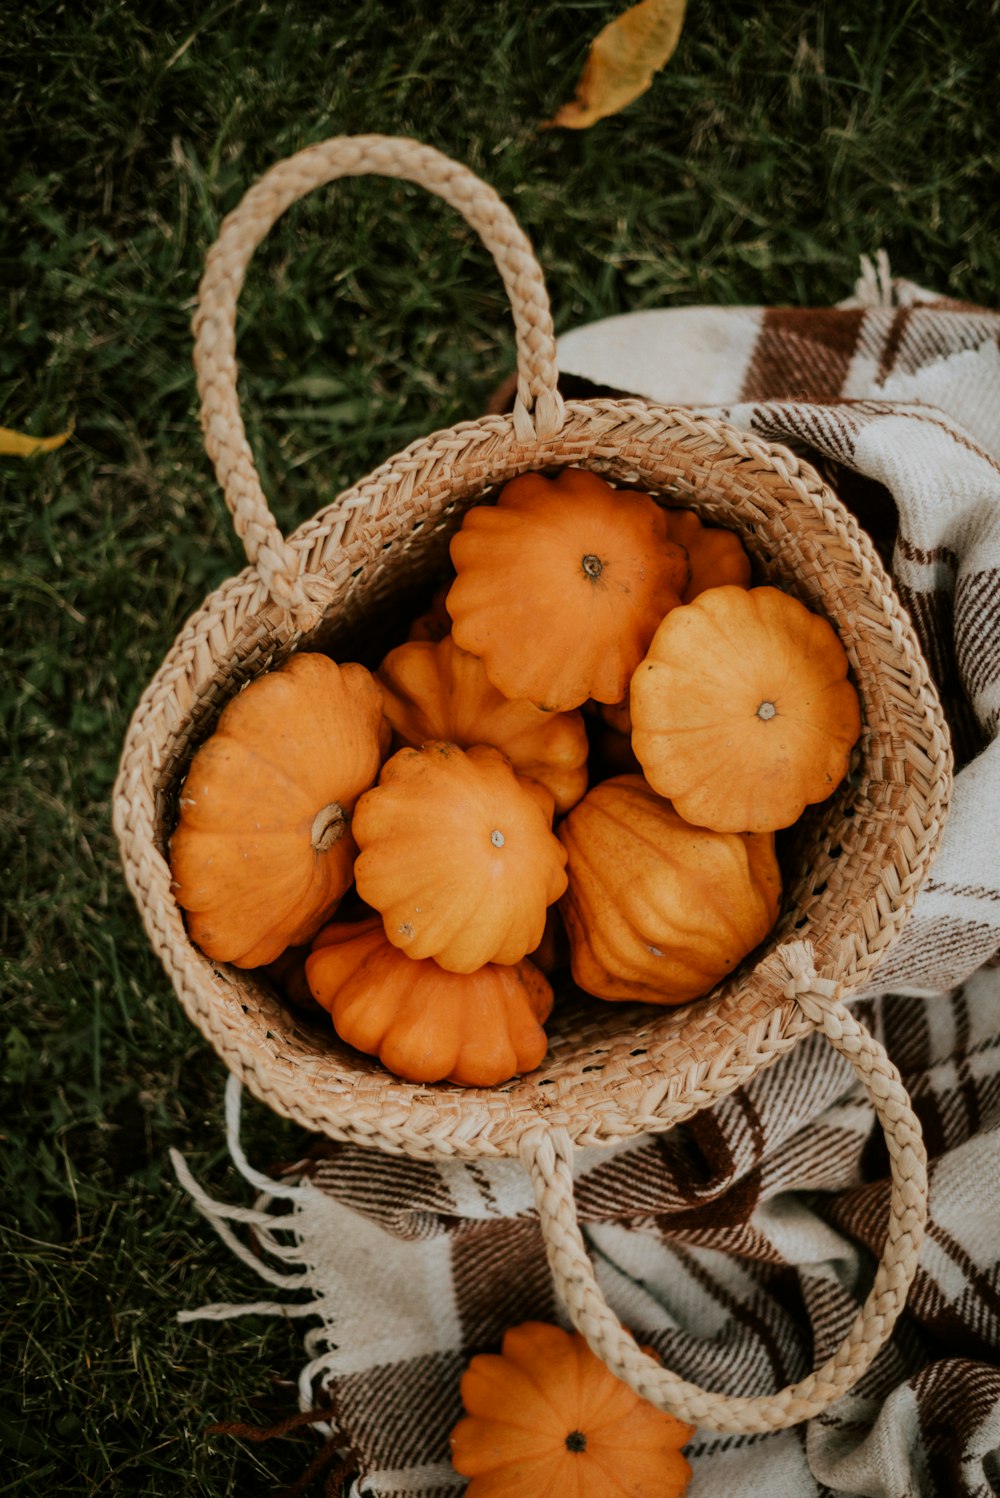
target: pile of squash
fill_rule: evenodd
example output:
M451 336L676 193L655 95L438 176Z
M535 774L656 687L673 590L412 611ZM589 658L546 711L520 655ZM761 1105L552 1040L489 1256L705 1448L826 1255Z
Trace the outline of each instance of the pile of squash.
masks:
M192 939L211 959L269 971L288 991L327 1009L340 1038L408 1080L490 1087L541 1064L553 994L547 977L566 942L576 985L599 998L679 1005L709 992L762 941L777 919L782 886L773 837L841 783L860 732L860 708L843 647L829 623L774 586L752 587L750 562L737 536L582 470L566 469L553 478L529 473L507 484L494 504L470 508L450 545L455 579L375 672L302 652L234 697L190 765L169 850L174 888Z

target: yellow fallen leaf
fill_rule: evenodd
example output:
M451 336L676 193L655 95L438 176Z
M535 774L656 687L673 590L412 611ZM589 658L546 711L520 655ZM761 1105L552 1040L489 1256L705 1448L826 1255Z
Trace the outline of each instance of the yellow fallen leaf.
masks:
M9 429L0 427L0 455L9 455L25 457L52 451L62 446L72 434L72 423L65 431L57 435L43 438L37 438Z
M576 129L587 128L599 120L621 110L648 89L656 72L665 65L675 50L682 30L686 0L642 0L606 25L593 42L573 100L563 106L547 125Z

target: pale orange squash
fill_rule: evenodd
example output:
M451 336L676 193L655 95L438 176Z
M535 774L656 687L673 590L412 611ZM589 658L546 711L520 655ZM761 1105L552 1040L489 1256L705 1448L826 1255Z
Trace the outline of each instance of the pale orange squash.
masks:
M545 713L528 700L509 700L489 682L481 660L458 647L450 636L437 641L413 641L390 651L377 673L383 692L385 713L397 745L417 747L432 741L448 741L467 749L476 744L492 744L508 756L517 774L533 778L552 791L558 813L564 813L582 797L587 787L587 736L581 713Z
M631 683L632 746L650 785L670 800L684 819L715 830L763 832L788 827L811 805L829 797L847 773L861 726L859 698L848 677L848 656L830 623L773 586L749 589L727 586L708 590L664 619Z
M666 509L666 532L669 539L684 549L689 559L690 577L682 595L682 603L689 603L706 589L729 584L749 588L751 580L751 563L739 537L733 532L721 528L704 526L695 512L685 509Z
M560 905L570 940L574 981L586 991L603 999L677 1005L707 994L765 937L777 918L781 888L773 834L724 834L688 824L638 776L620 776L593 787L557 830L568 853L568 890Z
M527 1322L506 1332L500 1354L480 1354L472 1359L459 1385L466 1414L451 1433L452 1465L468 1479L467 1498L682 1498L692 1471L680 1450L695 1429L641 1399L593 1354L582 1336L545 1323Z
M554 806L551 793L535 781L516 776L506 756L493 746L477 745L466 751L451 743L430 743L420 749L404 748L385 763L379 784L360 799L353 818L353 832L361 851L354 867L359 896L382 914L388 939L414 958L432 957L451 972L472 973L486 962L515 963L536 947L543 937L547 908L566 890L565 853L550 829Z
M378 684L361 664L337 665L322 654L303 653L254 681L224 708L214 732L195 755L180 798L179 821L170 843L170 862L176 900L186 912L189 935L209 957L245 968L269 964L289 946L305 944L330 915L351 883L356 846L349 827L357 797L374 783L388 739Z
M496 505L469 509L449 548L457 576L446 598L456 644L482 658L489 680L508 698L526 698L548 711L566 711L580 706L588 697L607 703L619 702L662 617L679 602L689 574L686 553L667 539L665 512L647 495L614 488L594 473L568 468L552 480L536 473L523 475L504 486Z
M358 1050L376 1056L394 1074L413 1082L449 1081L464 1086L491 1087L540 1065L548 1046L543 1024L552 1007L552 989L543 975L527 960L506 967L489 963L470 975L449 973L431 959L414 961L388 942L378 917L356 924L332 924L319 934L305 968L312 996L330 1013L337 1035Z

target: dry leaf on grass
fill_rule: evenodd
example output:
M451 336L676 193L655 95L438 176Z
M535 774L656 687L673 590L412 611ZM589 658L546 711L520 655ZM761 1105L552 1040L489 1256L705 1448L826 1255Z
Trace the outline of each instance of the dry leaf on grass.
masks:
M28 457L52 451L60 447L67 441L73 430L72 425L65 431L51 437L38 438L10 429L0 427L0 456L15 456Z
M587 128L600 119L620 111L649 88L655 73L664 66L675 50L682 30L686 0L642 0L604 27L593 42L573 100L562 107L546 125L577 129Z

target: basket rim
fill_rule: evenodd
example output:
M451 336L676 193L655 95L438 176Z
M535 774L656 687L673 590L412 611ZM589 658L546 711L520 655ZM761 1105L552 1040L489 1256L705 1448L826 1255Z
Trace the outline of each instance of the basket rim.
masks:
M389 1081L361 1087L355 1074L341 1089L321 1085L316 1067L300 1066L290 1084L280 1038L263 1050L243 1044L247 1022L232 971L210 962L190 943L169 890L169 870L157 845L156 820L163 807L165 763L192 739L192 713L219 696L219 670L228 692L307 640L284 611L270 600L256 567L247 567L214 590L188 618L144 691L128 726L114 792L114 821L126 875L154 949L167 969L185 1011L227 1065L271 1108L314 1130L413 1156L515 1154L520 1134L540 1121L568 1127L577 1144L607 1144L645 1130L667 1128L734 1089L783 1054L809 1029L795 1003L775 989L766 1011L742 1025L728 1021L726 1038L711 1057L697 1058L680 1072L652 1077L648 1066L563 1091L549 1103L541 1092L530 1108L504 1103L519 1086L483 1091ZM328 619L351 588L354 561L373 552L389 543L412 544L412 514L434 487L458 496L457 478L466 464L472 488L433 511L439 529L450 512L520 471L571 466L593 467L624 483L643 454L674 462L683 493L684 462L713 461L728 484L733 474L806 522L853 556L858 585L872 602L873 620L858 625L859 638L880 629L926 730L926 747L899 750L899 764L923 754L921 815L906 819L907 856L887 883L873 961L899 933L938 845L950 796L951 758L943 712L910 622L868 537L812 467L783 445L749 436L721 420L636 398L567 401L565 425L557 437L526 442L517 437L511 416L488 415L419 438L304 521L288 539ZM712 503L703 492L679 501L692 507ZM845 993L862 986L861 966L855 981L844 975ZM855 938L867 958L871 945L863 930ZM253 656L258 633L267 647Z

